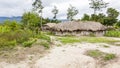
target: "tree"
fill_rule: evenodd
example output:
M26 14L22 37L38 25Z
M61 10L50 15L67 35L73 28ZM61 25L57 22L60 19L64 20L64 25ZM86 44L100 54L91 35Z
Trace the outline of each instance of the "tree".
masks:
M90 20L90 16L88 14L84 14L83 18L80 20L85 21L89 21Z
M106 18L106 15L102 14L104 13L100 13L97 15L98 17L97 21L101 23L103 23L105 18Z
M32 12L25 12L22 17L22 22L25 28L32 29L33 30L38 27L39 27L40 22L39 24L40 20L40 18L38 13Z
M111 18L116 19L119 15L119 13L116 9L112 8L108 8L107 13L109 18Z
M54 6L54 10L53 8L52 12L54 15L53 19L56 20L56 15L58 14L58 10L56 6Z
M119 17L119 13L116 9L112 8L108 8L107 11L107 17L105 19L103 24L106 25L110 25L111 26L115 24L115 22L116 24L118 20L117 19L118 15Z
M5 20L3 23L3 25L9 27L9 29L13 31L21 29L21 25L16 21L15 20L11 21L9 20Z
M96 21L96 23L98 19L98 15L94 14L91 14L91 16L90 20L92 21Z
M41 18L40 16L41 20L41 22L40 25L42 30L42 11L44 7L43 8L41 0L35 0L35 2L33 2L32 7L33 5L33 10L39 13L41 13Z
M72 21L74 16L78 14L78 11L75 7L74 8L71 4L67 11L67 19L71 21Z
M89 2L90 8L94 9L94 13L95 15L97 10L98 11L102 10L102 8L106 8L108 4L109 3L105 3L103 0L90 0L91 2L90 4Z
M118 22L114 24L115 29L116 28L120 28L120 19Z

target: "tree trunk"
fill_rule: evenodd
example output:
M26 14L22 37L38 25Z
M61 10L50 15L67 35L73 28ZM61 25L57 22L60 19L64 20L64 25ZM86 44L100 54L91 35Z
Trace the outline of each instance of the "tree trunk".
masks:
M41 20L40 24L41 28L41 32L43 30L42 25L42 11L41 13Z
M96 15L96 9L94 9L94 15Z

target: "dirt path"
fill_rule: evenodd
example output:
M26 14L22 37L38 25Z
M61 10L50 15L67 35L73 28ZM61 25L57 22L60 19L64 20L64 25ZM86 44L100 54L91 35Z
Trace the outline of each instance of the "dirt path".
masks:
M11 64L3 62L0 63L0 68L120 68L120 46L116 46L110 45L103 43L76 43L74 44L69 44L58 47L55 47L50 50L50 53L43 57L35 61L29 60L20 62L20 63L15 64ZM89 50L96 50L96 49L106 53L112 53L117 55L117 58L113 60L106 62L103 64L104 63L99 63L98 60L86 55L85 54L86 51ZM55 43L55 45L57 45L56 43L58 43L56 40ZM108 46L107 48L103 46ZM54 37L52 40L55 40Z
M56 47L50 51L52 52L51 53L43 58L38 60L36 63L36 68L120 68L120 47L114 46L107 45L110 46L109 48L106 48L101 45L106 45L108 44L97 44L85 43L79 44L81 43L77 43L75 44L71 45L73 46L69 45L68 45L60 47ZM101 51L109 53L113 53L117 55L119 58L116 59L118 60L111 61L101 66L101 63L100 65L98 61L97 63L97 60L91 57L84 55L84 53L88 50L92 50L90 49L94 50L92 49L97 49Z

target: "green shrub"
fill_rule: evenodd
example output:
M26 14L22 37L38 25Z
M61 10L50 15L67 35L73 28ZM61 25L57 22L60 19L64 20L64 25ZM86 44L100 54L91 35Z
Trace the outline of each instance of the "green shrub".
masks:
M107 31L105 35L105 36L112 37L120 37L120 31L114 31L116 30L113 31L112 29L111 31Z
M2 49L2 50L6 48L6 49L10 49L15 47L16 44L20 44L24 42L29 40L30 37L31 39L32 35L31 31L27 30L17 30L15 31L8 32L0 33L0 49ZM27 43L26 42L26 44L27 44Z
M0 26L0 33L9 32L11 31L10 27L6 26Z
M37 38L45 40L49 42L50 42L50 37L45 34L40 33L42 34L37 35Z
M0 50L8 50L13 49L16 45L16 40L10 41L6 39L0 38Z
M36 40L34 39L33 39L23 42L23 46L26 47L31 47L32 45Z
M28 41L30 37L33 37L33 35L31 31L29 30L19 30L15 32L14 37L18 43L21 43L25 41Z

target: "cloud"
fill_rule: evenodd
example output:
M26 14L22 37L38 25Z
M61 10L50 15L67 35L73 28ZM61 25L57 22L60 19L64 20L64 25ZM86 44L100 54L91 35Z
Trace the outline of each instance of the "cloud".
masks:
M66 16L67 10L69 6L69 4L73 5L74 6L79 10L79 14L76 16L74 17L76 18L80 18L82 17L84 13L91 14L93 13L93 10L89 8L89 0L42 0L43 6L44 6L43 13L43 17L48 18L46 17L51 18L53 17L53 14L51 12L53 8L54 5L56 5L59 10L59 12L57 16L58 19L66 19ZM0 0L0 16L20 16L26 11L30 11L32 7L32 2L35 0L9 0L11 1L5 0ZM119 12L120 10L119 6L120 2L120 1L116 0L104 0L105 2L109 2L109 6L107 7L112 7L118 10ZM104 11L101 11L105 13L106 12L105 10L107 9L104 9Z
M22 15L24 11L30 10L31 6L32 0L26 0L28 1L22 0L10 0L12 1L4 0L0 0L0 16L21 16Z

